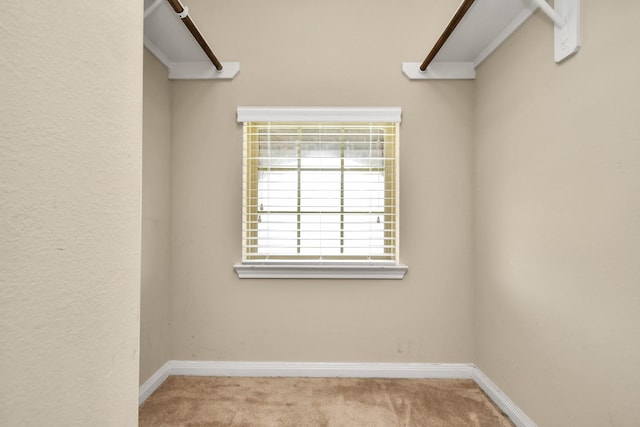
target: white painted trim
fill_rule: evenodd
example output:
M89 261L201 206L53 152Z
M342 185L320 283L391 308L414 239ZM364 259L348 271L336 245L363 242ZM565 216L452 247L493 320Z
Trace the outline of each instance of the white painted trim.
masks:
M157 371L140 387L139 392L139 405L142 405L147 398L157 390L168 377L169 375L173 375L170 368L172 361L168 361Z
M533 4L529 4L517 17L506 26L492 42L488 44L486 48L480 52L473 62L474 70L478 66L496 50L500 46L521 26L531 17L538 7Z
M436 364L414 363L324 363L302 362L213 362L191 361L169 361L171 375L218 376L246 376L269 377L338 377L361 378L461 378L472 379L474 367L472 364Z
M240 62L222 62L223 69L219 71L215 68L211 62L174 62L169 65L169 79L175 80L176 79L232 79L240 72Z
M140 387L139 404L141 405L170 375L195 376L245 376L268 377L333 377L356 378L420 378L443 379L472 379L505 414L519 427L538 427L535 423L512 401L475 365L470 363L326 363L300 362L239 362L185 361L171 360L164 365L148 380Z
M475 79L476 74L473 62L432 62L423 73L420 69L421 63L419 62L402 62L402 71L410 80L431 79Z
M266 279L379 279L402 280L408 268L406 265L377 265L373 264L359 265L329 265L325 264L311 265L306 264L302 265L290 264L262 264L238 263L233 266L239 278L244 279L260 278Z
M472 378L489 397L511 420L518 427L537 427L537 424L530 418L494 383L478 368L474 365L474 372Z
M318 121L339 122L401 122L401 107L269 107L239 106L237 109L237 121L241 123L244 122L261 121L266 122L314 122Z

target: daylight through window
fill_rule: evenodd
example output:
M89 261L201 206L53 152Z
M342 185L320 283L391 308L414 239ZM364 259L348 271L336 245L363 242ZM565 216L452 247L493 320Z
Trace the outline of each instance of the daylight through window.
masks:
M243 208L243 261L272 262L393 262L397 261L398 205L398 178L397 161L399 121L345 121L348 115L341 115L339 120L310 120L306 117L296 120L244 121Z

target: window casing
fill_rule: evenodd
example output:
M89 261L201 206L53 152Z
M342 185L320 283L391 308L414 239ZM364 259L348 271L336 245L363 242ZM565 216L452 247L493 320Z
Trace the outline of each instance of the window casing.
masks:
M340 271L349 271L349 277L369 277L401 278L407 268L398 264L398 161L399 109L272 108L238 107L238 120L243 122L243 210L242 263L235 266L238 274L258 271L258 277L324 277L333 268L329 277L340 277ZM263 275L265 271L280 271L277 276ZM386 277L394 271L402 276Z

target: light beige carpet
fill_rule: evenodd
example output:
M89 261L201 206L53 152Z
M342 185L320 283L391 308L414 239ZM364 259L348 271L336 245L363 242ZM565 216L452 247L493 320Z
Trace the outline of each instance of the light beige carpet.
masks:
M508 419L472 380L403 379L284 378L207 377L171 376L139 409L139 426L226 426L233 427L266 426L365 426L369 427L422 426L433 427L466 426L500 427L513 425Z

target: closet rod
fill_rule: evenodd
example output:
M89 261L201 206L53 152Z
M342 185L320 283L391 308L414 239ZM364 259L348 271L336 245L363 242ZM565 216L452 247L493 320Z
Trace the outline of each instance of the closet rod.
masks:
M188 8L184 7L179 0L167 0L174 10L179 16L184 24L189 30L207 56L218 71L222 71L223 67L219 60L218 60L197 28L195 24L191 19L188 13Z
M420 71L424 72L440 50L451 35L456 27L471 7L475 0L463 0L460 6L436 43L423 62L420 67Z

